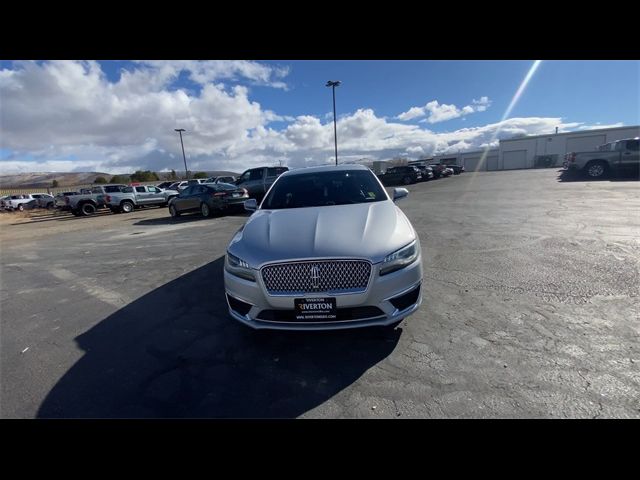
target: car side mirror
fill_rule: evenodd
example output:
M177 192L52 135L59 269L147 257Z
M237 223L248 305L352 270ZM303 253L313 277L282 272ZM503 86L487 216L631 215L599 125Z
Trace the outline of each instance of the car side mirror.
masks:
M256 211L257 209L257 203L256 199L249 199L244 202L244 207L246 211Z
M395 188L393 194L393 201L396 202L396 201L406 197L409 195L409 191L405 188Z

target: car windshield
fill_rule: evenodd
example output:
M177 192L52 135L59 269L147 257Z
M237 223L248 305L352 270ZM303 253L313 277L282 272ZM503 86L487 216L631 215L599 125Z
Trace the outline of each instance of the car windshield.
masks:
M367 170L343 170L341 171L319 172L286 176L279 179L263 202L262 209L281 209L339 205L375 202L388 200L386 193L372 173Z

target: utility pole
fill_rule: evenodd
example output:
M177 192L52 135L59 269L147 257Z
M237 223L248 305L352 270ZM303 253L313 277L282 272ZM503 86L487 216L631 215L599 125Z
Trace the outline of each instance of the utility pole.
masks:
M188 171L186 159L183 142L182 136L182 132L186 131L185 130L185 129L178 128L180 129L174 129L178 134L179 132L182 149L183 157L185 168L185 180L188 180Z
M335 95L335 87L340 86L342 81L327 81L325 87L332 87L333 97L333 106L334 128L334 133L335 155L335 162L337 166L338 164L337 138L336 110Z

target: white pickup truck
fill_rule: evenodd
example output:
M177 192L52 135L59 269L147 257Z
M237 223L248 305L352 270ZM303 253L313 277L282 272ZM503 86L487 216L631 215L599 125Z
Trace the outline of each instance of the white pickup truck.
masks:
M179 195L179 192L175 190L164 190L154 186L133 186L129 187L125 187L119 192L107 194L104 198L106 206L111 209L112 213L130 213L136 208L148 206L166 206L171 199Z
M17 210L22 211L29 207L26 205L33 201L34 203L30 205L36 206L37 200L36 198L29 194L24 195L11 195L4 198L0 203L0 208L12 211Z

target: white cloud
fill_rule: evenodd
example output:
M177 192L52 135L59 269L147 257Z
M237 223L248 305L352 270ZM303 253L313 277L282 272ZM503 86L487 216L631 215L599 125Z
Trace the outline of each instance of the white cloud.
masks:
M182 71L186 71L190 80L199 85L203 85L222 80L236 80L242 78L258 85L265 85L277 88L287 89L287 84L281 80L289 74L289 68L284 66L274 67L256 62L240 60L235 61L223 60L209 60L205 61L187 60L152 60L150 61L136 61L140 65L151 68L147 72L160 78L169 78L174 77Z
M423 107L412 107L407 111L400 114L395 118L402 121L408 121L416 118L427 117L418 123L428 122L432 124L468 115L472 113L484 111L490 106L491 102L487 96L483 96L478 100L472 99L472 104L459 108L455 105L451 104L441 104L436 100L429 102Z
M412 107L406 112L402 113L396 117L398 119L404 121L412 120L412 119L424 116L425 114L425 109L422 107Z
M253 166L280 163L293 167L331 163L334 156L333 115L319 117L307 115L291 118L266 109L251 99L249 90L243 86L230 87L221 81L232 76L247 78L252 82L273 82L285 74L284 70L275 73L252 63L188 65L195 81L204 82L197 93L168 88L185 65L169 62L142 63L132 71L123 71L118 81L110 82L97 62L58 61L38 64L31 62L21 63L18 68L0 70L0 93L2 100L0 128L1 149L11 154L0 162L0 173L32 171L72 171L87 170L119 173L142 169L162 170L183 168L179 139L173 128L185 128L184 143L190 170L221 170L242 171ZM481 147L515 135L549 133L559 126L561 131L593 127L579 122L563 123L561 118L512 118L500 123L439 133L423 127L377 116L372 109L360 109L337 119L339 160L386 159L399 155L416 157ZM430 120L451 116L459 110L453 105L442 105L435 101L424 106ZM490 99L482 97L460 111L489 106ZM275 130L271 122L289 122ZM500 129L497 139L491 138Z

